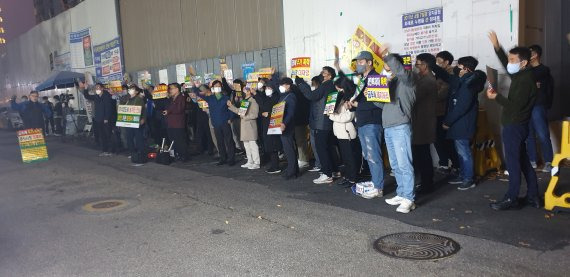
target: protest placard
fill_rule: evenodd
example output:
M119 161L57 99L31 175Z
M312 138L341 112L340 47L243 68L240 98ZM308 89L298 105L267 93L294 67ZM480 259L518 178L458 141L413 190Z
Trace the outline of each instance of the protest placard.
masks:
M390 102L390 98L389 89L387 78L385 75L368 75L368 81L365 95L368 101L373 102L383 102L387 103Z
M40 161L44 161L48 160L48 156L47 149L44 138L42 129L39 128L35 129L31 129L21 130L17 133L23 163L30 163Z
M283 120L286 102L282 102L278 103L273 106L270 119L268 130L268 135L278 135L282 134L281 127Z
M153 90L152 95L154 100L158 99L162 99L167 98L168 94L168 86L166 85L158 85L157 87L156 85L154 92Z
M117 127L138 128L140 127L140 123L142 107L135 105L118 105L118 115L116 125Z
M327 96L324 110L324 114L327 115L334 113L338 96L338 92L336 91L329 93Z

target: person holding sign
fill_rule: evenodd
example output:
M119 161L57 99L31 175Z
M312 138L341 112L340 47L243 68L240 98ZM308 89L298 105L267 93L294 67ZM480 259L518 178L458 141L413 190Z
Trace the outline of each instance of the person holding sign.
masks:
M114 119L115 112L114 107L114 101L108 91L104 89L103 84L99 83L95 85L95 96L88 93L87 85L83 82L78 82L79 90L83 92L85 99L93 101L94 107L94 114L93 119L94 127L97 131L93 132L98 136L102 146L102 153L98 156L111 156L110 147L112 131L112 123Z
M388 54L388 48L384 46L381 52L384 62L384 68L383 75L388 77L391 99L390 103L385 103L382 114L382 124L384 127L384 136L386 143L390 165L395 175L397 185L396 196L385 201L390 205L398 206L396 212L408 213L415 208L414 200L415 196L414 191L414 169L412 163L412 151L411 147L412 139L412 128L411 124L412 116L412 111L416 100L415 91L415 83L414 74L409 70L404 70L404 62L401 56L397 54Z
M162 113L165 116L167 125L167 131L169 139L174 142L173 146L176 158L179 161L184 162L188 160L186 128L185 114L186 100L182 94L180 85L176 83L168 84L169 101L170 100L166 108Z
M226 78L222 78L222 90L228 93L230 100L234 107L239 108L242 100L244 99L244 92L245 84L242 80L238 79L233 80L232 85L227 82ZM240 140L241 135L240 125L241 118L236 116L231 119L232 123L231 122L232 136L236 146L236 154L243 154L245 146L243 144Z
M272 80L265 78L260 78L254 97L259 106L259 110L261 117L261 129L263 137L263 147L265 155L269 157L269 168L264 172L271 174L276 174L281 173L281 169L279 167L279 157L278 153L282 148L281 142L278 136L268 134L268 130L271 122L271 113L274 105L278 103L280 94L276 92L277 88L276 84L277 76L273 76Z
M283 102L284 106L284 109L281 122L279 128L280 128L281 140L287 161L287 168L283 176L286 180L298 177L298 169L299 171L298 163L295 140L294 141L295 134L294 117L297 98L292 92L294 84L292 79L288 78L283 78L280 83L279 89L280 93L278 104Z
M229 100L226 102L229 109L240 117L240 124L239 128L241 129L240 136L240 140L243 142L247 157L247 163L241 166L242 168L253 169L260 169L260 162L259 149L256 140L258 139L257 120L259 112L259 106L251 94L251 91L248 87L245 91L245 98L241 101L239 109Z
M371 53L367 51L362 51L356 58L356 67L357 72L361 77L354 97L348 102L347 106L355 111L355 120L361 145L363 158L368 162L373 182L375 189L362 197L369 199L383 196L384 176L384 170L381 149L383 132L382 121L382 103L368 101L365 95L369 76L378 75L373 66L373 57Z
M143 129L146 122L145 116L146 112L144 100L139 95L143 93L143 90L133 84L129 86L128 93L128 97L126 101L122 107L126 106L131 107L137 107L140 111L138 126L129 127L123 128L126 132L127 146L132 158L132 155L142 157L147 154L145 152L146 148L146 144L143 137ZM143 165L137 161L134 165Z

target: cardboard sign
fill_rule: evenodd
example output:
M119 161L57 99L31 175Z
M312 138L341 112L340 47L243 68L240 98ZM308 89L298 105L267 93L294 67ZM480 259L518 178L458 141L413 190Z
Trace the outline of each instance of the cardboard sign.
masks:
M327 95L326 102L324 110L324 114L326 115L333 114L335 110L337 100L338 96L338 92L337 91L333 91L335 92L332 92Z
M386 75L369 75L368 78L367 87L365 95L367 99L367 101L372 102L382 102L386 103L390 102L390 96L388 82Z
M154 92L153 90L152 95L154 100L158 99L162 99L167 98L168 94L168 86L166 85L158 85L157 87L156 85Z
M24 130L21 130L17 132L22 159L23 163L29 163L48 160L48 155L44 137L43 134L42 129L28 129Z
M269 125L268 130L268 135L278 135L282 134L281 127L283 120L286 102L282 100L282 102L275 104L272 109Z
M245 99L240 102L240 107L238 113L238 115L243 116L246 114L251 102Z
M117 80L113 81L110 81L109 83L109 87L111 94L120 93L122 90L122 85L121 81Z
M342 58L344 64L352 64L352 60L362 51L368 51L372 53L373 59L373 67L377 72L381 72L383 69L383 61L380 56L381 56L380 49L381 44L368 32L361 26L359 25L356 30L351 39L348 40L348 44L344 50ZM356 68L355 63L354 65L353 72Z
M142 107L135 105L118 105L118 116L116 124L117 127L138 128L140 127L140 123Z
M310 80L311 78L311 72L310 68L311 58L309 57L299 57L297 58L293 58L291 61L291 74L292 78L296 78L294 77L297 76L306 80Z
M404 69L407 70L412 70L412 60L411 55L402 55Z
M198 98L197 103L200 109L204 110L205 112L209 107L208 102L201 98Z

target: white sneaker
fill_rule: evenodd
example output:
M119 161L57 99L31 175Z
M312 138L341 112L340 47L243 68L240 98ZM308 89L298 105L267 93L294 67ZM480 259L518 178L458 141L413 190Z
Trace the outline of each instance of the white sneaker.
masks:
M241 168L249 168L253 165L248 162L246 163L242 165L241 164Z
M309 166L310 165L309 162L302 161L298 160L299 169L300 168L305 168Z
M310 172L318 172L322 169L319 167L314 167L308 170Z
M414 210L416 206L415 206L414 202L404 198L401 202L399 206L396 210L397 212L404 213L408 213L413 210Z
M363 193L361 196L366 199L372 199L378 197L378 198L383 197L383 191L375 188L372 191Z
M388 199L385 200L386 203L393 206L398 205L400 205L405 198L399 196L395 196L395 197Z
M112 156L112 153L108 152L104 152L98 155L101 157L107 157Z
M249 164L251 165L247 168L251 170L259 169L260 167L260 165L258 164Z
M333 182L333 178L328 176L324 174L321 174L319 177L319 178L313 180L313 183L318 184L322 184L331 183Z

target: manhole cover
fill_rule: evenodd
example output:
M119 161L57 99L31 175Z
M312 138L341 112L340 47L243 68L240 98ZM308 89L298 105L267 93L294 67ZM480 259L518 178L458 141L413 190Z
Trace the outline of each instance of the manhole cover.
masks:
M378 252L391 257L415 260L431 260L444 258L456 254L460 249L459 244L450 238L427 233L409 232L411 233L401 233L391 234L380 238L374 242L374 247Z
M105 200L93 202L86 204L82 207L83 210L89 212L108 212L124 208L128 205L128 202L124 200L119 200L113 199L111 200Z

